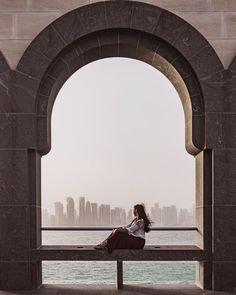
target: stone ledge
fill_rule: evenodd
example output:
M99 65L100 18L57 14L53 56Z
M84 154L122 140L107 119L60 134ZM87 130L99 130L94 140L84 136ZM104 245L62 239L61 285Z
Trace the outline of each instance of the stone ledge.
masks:
M31 259L35 261L44 260L89 260L93 261L98 260L106 260L129 261L143 261L147 260L152 261L202 261L207 260L207 253L203 250L197 246L193 245L155 245L145 246L144 249L116 249L110 254L105 250L98 250L94 249L94 245L81 245L57 246L51 245L49 246L40 246L39 248L32 250L31 255Z

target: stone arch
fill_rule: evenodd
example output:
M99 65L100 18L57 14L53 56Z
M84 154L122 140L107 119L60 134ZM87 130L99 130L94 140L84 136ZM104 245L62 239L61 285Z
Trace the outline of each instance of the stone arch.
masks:
M167 75L167 71L171 69L172 74L168 78L174 80L178 79L177 90L181 93L185 84L187 88L183 102L185 112L186 128L186 148L190 153L195 154L204 149L205 143L205 111L211 104L209 95L204 93L206 80L214 73L222 71L223 67L217 55L206 39L195 29L185 21L177 16L165 10L152 5L134 1L122 1L116 2L100 2L73 10L56 20L42 31L30 44L17 66L16 71L24 74L30 86L30 92L34 100L32 111L37 113L37 148L42 155L50 151L50 113L39 111L44 107L48 110L53 103L54 98L62 83L60 79L64 80L68 77L77 69L87 63L97 59L112 56L123 56L140 59L158 68ZM189 94L190 101L186 98Z
M222 112L232 110L234 104L233 100L227 101L225 78L230 71L224 69L214 50L208 42L195 28L174 14L155 6L141 2L120 0L122 1L103 1L81 7L67 13L46 27L29 45L18 64L15 71L9 71L11 87L11 101L9 109L13 114L5 114L6 127L2 133L7 139L0 144L2 148L11 147L6 153L2 152L2 161L13 176L9 180L6 174L6 183L10 183L8 192L12 199L6 200L6 204L21 202L22 208L17 207L8 212L8 219L16 225L15 211L19 213L26 223L17 225L23 236L16 237L12 233L11 240L12 252L3 249L2 255L11 259L13 267L24 275L24 280L13 281L12 271L4 261L0 266L4 267L6 275L10 280L6 288L27 288L41 285L41 262L31 260L31 252L41 245L41 221L40 164L41 156L50 151L50 120L53 104L58 91L69 76L81 66L96 59L111 56L123 56L140 59L158 68L173 82L183 99L186 123L190 135L186 145L189 152L196 155L197 213L197 224L199 232L198 244L206 255L206 260L199 264L199 280L203 287L220 289L221 266L228 269L223 262L213 264L213 259L230 260L229 256L225 255L225 247L218 243L219 237L225 228L215 222L212 227L212 219L220 221L218 214L224 214L212 205L212 189L220 191L221 187L214 188L212 181L213 177L212 166L213 159L222 164L222 156L230 157L229 151L218 151L212 155L212 149L226 147L235 148L234 138L227 131L222 139L222 120L232 122ZM22 193L19 199L11 197L17 195L15 187ZM233 286L235 278L230 278L229 287ZM20 244L24 248L19 255L17 251ZM230 70L233 75L235 66L231 66ZM18 257L22 262L22 266L17 263ZM14 173L19 173L20 177L16 178ZM30 224L29 228L24 228L25 224ZM3 240L8 241L7 233ZM231 83L232 77L226 83ZM215 243L212 248L212 239ZM234 264L229 266L235 269ZM3 222L8 222L7 218Z
M89 62L108 57L127 57L137 59L146 62L161 71L172 83L175 87L182 101L185 115L186 135L186 148L190 154L195 154L204 148L204 105L200 88L195 75L184 58L173 48L168 46L165 42L157 38L154 38L148 34L137 31L124 29L115 29L97 32L78 39L60 53L48 70L39 87L38 94L36 98L36 113L39 117L41 123L45 129L43 133L48 135L46 139L38 137L38 147L41 154L49 152L51 146L50 137L50 125L52 108L58 92L65 81L75 71ZM42 125L38 124L38 135L42 134L40 131Z
M9 112L13 111L12 110L12 105L10 95L10 68L6 59L2 52L0 50L0 113Z

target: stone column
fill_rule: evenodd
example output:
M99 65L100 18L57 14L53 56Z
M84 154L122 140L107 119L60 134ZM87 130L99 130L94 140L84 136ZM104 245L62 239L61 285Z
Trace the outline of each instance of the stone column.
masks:
M196 226L198 227L198 231L196 237L196 244L207 253L207 257L206 261L197 262L196 269L196 283L204 289L212 289L212 253L211 249L212 227L212 150L204 150L197 155L196 156L196 212Z
M213 263L213 290L226 290L233 291L236 287L236 148L224 149L216 149L213 154L214 180L214 186L213 217L213 230L212 241Z
M36 288L42 283L41 262L31 261L31 250L37 247L41 244L41 234L40 230L41 224L40 176L40 164L41 158L35 149L35 115L22 113L2 113L0 116L0 139L1 137L0 146L0 289L8 290L19 289L23 290Z

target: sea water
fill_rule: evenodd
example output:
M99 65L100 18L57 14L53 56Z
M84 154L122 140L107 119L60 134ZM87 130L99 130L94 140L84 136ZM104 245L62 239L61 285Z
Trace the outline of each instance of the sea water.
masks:
M43 273L43 284L62 283L69 283L103 284L116 283L116 261L42 261ZM140 262L132 261L133 262L125 261L123 264L123 273L124 283L193 283L195 279L195 272L196 262L170 261L144 261ZM42 231L42 245L96 245L108 236L111 231ZM195 242L195 233L192 231L152 231L146 234L146 245L193 245Z

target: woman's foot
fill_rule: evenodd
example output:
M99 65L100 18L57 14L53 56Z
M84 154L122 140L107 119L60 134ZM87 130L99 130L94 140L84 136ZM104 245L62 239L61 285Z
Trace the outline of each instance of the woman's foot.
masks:
M101 243L95 246L94 248L97 249L106 249L106 244L108 243L104 242L102 243Z
M105 250L106 248L106 246L98 245L97 244L94 248L94 249L101 250Z

